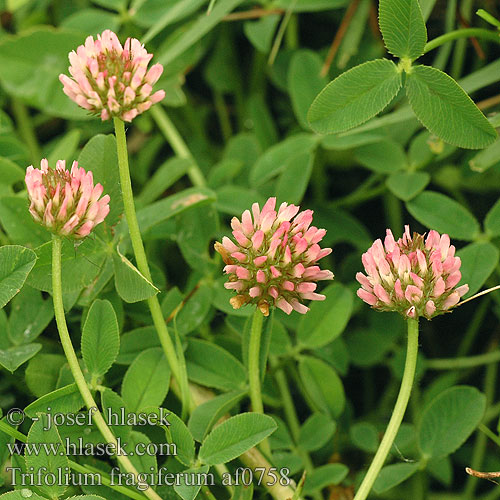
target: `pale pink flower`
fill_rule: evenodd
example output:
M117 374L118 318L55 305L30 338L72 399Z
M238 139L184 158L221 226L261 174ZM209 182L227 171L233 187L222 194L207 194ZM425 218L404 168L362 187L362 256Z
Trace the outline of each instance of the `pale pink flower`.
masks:
M268 315L270 306L276 306L289 315L293 310L303 314L310 310L301 302L305 300L324 300L325 296L315 292L319 280L333 280L333 272L320 269L316 262L331 253L331 248L320 249L319 243L327 231L311 226L313 211L308 209L298 214L300 207L283 203L276 212L276 198L272 197L268 199L261 211L258 203L252 204L252 211L246 210L242 215L241 221L235 217L231 221L235 242L226 237L215 244L216 251L220 253L226 265L224 269L229 276L229 281L224 285L228 289L235 290L238 294L229 301L236 310L246 303L256 304L264 314Z
M71 78L64 74L59 75L65 94L83 108L94 114L98 114L103 121L116 116L128 122L164 98L165 92L160 90L152 94L153 87L163 73L163 65L155 64L148 71L148 64L154 55L148 53L142 44L136 38L128 38L123 47L114 32L106 29L95 41L92 36L87 37L85 43L69 54Z
M357 292L358 296L375 309L383 311L396 311L407 317L416 318L423 316L429 319L445 312L456 305L469 288L466 284L455 288L461 279L460 267L461 259L455 256L455 247L450 244L450 237L446 234L441 235L432 229L424 240L424 236L414 232L412 237L408 224L403 235L397 242L388 228L384 243L378 238L368 251L361 258L367 274L357 273L356 278L361 285Z
M29 166L26 172L25 180L30 201L29 211L36 222L42 225L55 234L81 239L87 236L95 226L102 222L109 212L109 195L102 196L103 188L101 184L94 185L92 171L87 172L74 161L70 172L66 168L64 159L57 161L55 170L49 167L47 159L42 159L40 169Z

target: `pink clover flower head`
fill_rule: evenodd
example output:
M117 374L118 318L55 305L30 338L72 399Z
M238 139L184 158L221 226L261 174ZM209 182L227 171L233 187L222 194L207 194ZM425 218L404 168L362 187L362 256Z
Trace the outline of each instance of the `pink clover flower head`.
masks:
M411 234L407 224L403 237L396 241L388 228L385 240L377 239L367 252L363 254L362 259L366 274L357 273L356 278L361 285L357 292L358 296L375 309L381 311L396 311L406 317L417 318L422 316L429 319L446 312L456 305L469 288L467 284L456 287L461 279L461 259L455 256L455 247L450 244L450 237L446 234L440 235L437 231L431 230L426 237L417 233Z
M272 197L268 199L261 211L258 203L254 203L251 210L245 210L240 220L234 216L231 223L234 241L227 237L216 243L215 248L221 255L226 265L224 271L230 278L225 284L226 288L236 291L237 295L231 298L230 302L235 310L246 304L256 304L264 315L268 316L270 306L276 306L289 315L293 310L303 314L310 309L301 302L305 300L324 300L325 296L315 292L317 285L316 281L333 279L333 273L328 270L321 270L317 264L320 259L331 253L331 248L322 249L319 244L327 231L311 225L313 217L313 210L306 210L299 213L299 207L291 204L283 203L276 212L276 198Z
M76 239L81 239L89 235L92 229L104 220L109 212L109 195L102 196L103 188L101 184L94 185L92 171L87 172L74 161L70 172L66 168L64 159L57 161L55 170L49 167L47 159L42 159L40 169L29 166L26 172L25 180L30 201L29 210L34 220L55 234Z
M162 89L152 93L153 87L163 73L163 66L155 63L148 71L148 64L154 55L148 53L142 44L136 38L128 38L123 47L114 32L106 30L95 39L91 36L87 37L85 43L69 54L70 65L69 70L71 77L62 74L58 77L63 85L63 92L81 107L96 115L100 115L103 121L117 116L128 123L165 97L165 93Z

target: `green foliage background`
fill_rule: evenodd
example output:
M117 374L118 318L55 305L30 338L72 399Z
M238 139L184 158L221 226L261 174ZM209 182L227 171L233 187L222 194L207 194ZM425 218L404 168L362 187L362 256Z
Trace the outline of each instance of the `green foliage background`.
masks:
M233 472L240 464L237 457L270 435L273 467L286 468L297 483L304 469L309 471L302 495L313 498L350 499L376 449L394 403L404 364L405 324L396 314L376 313L355 297L355 273L361 270L361 255L389 226L398 237L406 223L421 233L431 228L450 234L462 260L463 283L471 285L468 296L499 281L500 205L500 144L493 129L499 125L500 39L496 29L474 13L482 7L498 18L498 4L487 1L396 0L381 2L379 32L376 2L369 0L276 0L271 2L179 0L6 0L0 4L0 243L0 409L23 408L31 419L39 412L77 412L84 406L60 348L51 305L51 236L30 220L24 183L24 169L44 158L78 160L111 195L111 213L97 231L76 248L70 241L63 244L63 293L73 343L81 348L82 365L104 408L126 408L131 412L162 407L172 412L170 428L127 426L113 429L129 442L176 443L178 457L147 456L132 461L141 472L165 466L174 471L225 464ZM417 380L408 411L387 464L375 485L373 498L461 500L499 498L500 487L465 476L464 468L500 470L498 425L500 407L497 377L500 295L492 293L422 326ZM262 358L266 416L251 415L247 394L246 357L251 309L232 310L213 243L229 232L229 219L270 196L315 210L315 224L328 230L325 243L335 251L322 264L336 274L335 282L322 290L328 298L302 317L277 312L266 322ZM139 222L152 268L153 284L136 273L123 215L112 124L89 117L63 94L57 75L68 70L68 52L106 28L140 39L166 69L157 87L165 89L166 99L126 127ZM174 339L184 351L189 381L209 390L205 403L186 416L169 382L170 369L163 356L144 300L158 293ZM94 428L64 427L50 437L28 419L17 429L32 443L78 437L97 443L99 436ZM110 488L35 488L31 498L120 498L126 497ZM15 438L0 429L0 464L45 467L48 457L10 457L6 445ZM215 498L266 498L266 490L256 484L254 489L214 487ZM473 41L461 37L430 48L427 41L468 25L482 30ZM208 493L184 486L158 489L163 498L201 498ZM77 462L109 473L111 461L79 456ZM0 479L2 492L12 491L6 472ZM224 415L233 417L212 430ZM17 491L4 498L24 498Z

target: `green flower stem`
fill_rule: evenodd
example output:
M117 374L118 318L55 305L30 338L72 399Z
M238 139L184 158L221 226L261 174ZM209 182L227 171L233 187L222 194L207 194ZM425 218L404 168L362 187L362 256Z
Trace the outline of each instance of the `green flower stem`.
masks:
M365 500L368 496L375 481L382 467L391 448L397 434L408 404L414 379L418 350L418 320L414 319L408 319L408 339L406 360L403 377L398 397L390 420L383 438L372 462L355 496L354 500Z
M496 402L498 403L493 404L486 410L485 415L483 419L484 424L488 424L493 420L497 420L499 415L500 415L500 402Z
M289 388L284 369L280 368L276 370L274 375L276 380L283 404L286 419L292 434L295 445L299 445L298 444L300 432L300 424ZM296 446L295 451L303 460L307 473L311 473L314 469L314 465L308 452ZM321 493L318 492L311 494L315 500L321 500L322 498Z
M470 38L472 37L481 38L500 43L500 36L498 32L480 28L467 28L452 31L438 37L437 37L426 44L424 48L424 54L450 41L465 38Z
M299 45L299 18L297 14L292 14L289 21L285 34L285 40L287 48L293 50L297 49Z
M263 322L263 313L256 307L252 322L250 336L248 358L249 387L252 410L257 413L264 414L261 391L260 370L260 354L261 338ZM270 456L271 450L267 439L260 444L264 452L265 453Z
M401 201L391 192L389 191L385 193L384 198L385 213L388 214L388 222L390 227L393 232L399 234L403 227L404 226L403 221Z
M500 362L500 350L495 351L489 352L484 354L467 357L455 358L432 359L426 360L426 367L435 370L450 370L471 368L484 365Z
M386 192L386 186L383 182L377 186L370 189L361 189L361 186L352 193L342 198L336 200L329 205L333 208L341 208L352 207L364 202L368 201Z
M479 424L478 429L482 432L499 447L500 447L500 437L492 431L483 423Z
M26 443L27 441L27 437L23 434L17 430L12 427L8 424L2 420L0 420L0 431L12 437L17 440L21 441L22 443Z
M467 40L463 38L456 42L454 46L451 68L450 71L450 76L456 80L462 75L467 48ZM458 14L462 21L462 24L471 24L472 8L474 0L461 0L457 5Z
M274 40L268 59L268 65L271 66L273 65L277 56L288 24L291 18L292 14L292 8L294 7L296 0L290 4L283 17Z
M232 129L230 117L228 111L226 104L224 100L224 96L219 90L214 90L213 93L215 109L218 116L220 127L224 142L226 142L231 138L232 134Z
M128 225L131 241L139 271L151 282L151 275L137 219L134 202L129 169L127 148L124 122L118 118L114 118L115 133L116 137L119 169L122 194L125 214ZM168 332L168 329L157 296L153 296L147 300L148 304L156 330L163 349L174 376L180 382L180 370L175 348Z
M187 174L194 186L201 187L206 186L206 181L204 176L187 146L173 123L162 106L160 105L154 105L150 111L156 123L178 157L191 160L192 164L188 169Z
M283 407L286 419L292 434L293 439L297 443L299 438L300 428L300 424L290 392L284 371L282 368L275 370L275 377L281 397L283 403Z
M482 324L489 309L491 297L485 297L475 309L472 318L458 347L456 355L459 357L466 355L471 347Z
M249 376L250 396L252 408L254 412L260 413L264 413L261 393L260 374L260 349L263 319L263 315L260 310L256 308L252 321L249 344L248 363Z
M78 388L87 408L98 408L82 372L68 332L63 304L61 259L62 239L54 234L52 242L52 286L53 302L56 321L62 346L71 371ZM104 439L115 447L117 460L124 468L127 472L132 473L137 479L138 473L129 459L120 448L117 440L105 421L100 411L96 411L93 416L95 422ZM153 500L162 500L150 487L143 492L147 497Z
M142 500L144 499L143 495L135 491L125 487L112 484L109 476L102 471L94 468L89 468L71 460L68 461L71 469L84 474L99 474L101 484L105 485L126 496L138 500ZM0 431L14 438L23 443L27 443L27 437L3 421L0 421Z
M41 152L31 118L25 105L19 100L13 97L12 102L12 110L14 114L20 135L23 140L26 144L30 152L30 157L33 164L40 161Z

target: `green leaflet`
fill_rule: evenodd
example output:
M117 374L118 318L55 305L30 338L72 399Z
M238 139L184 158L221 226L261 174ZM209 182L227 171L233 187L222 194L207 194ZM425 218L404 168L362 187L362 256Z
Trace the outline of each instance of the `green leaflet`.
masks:
M482 420L486 406L486 397L474 387L464 386L455 386L439 394L424 411L419 430L419 447L424 456L436 458L443 457L455 451L469 436Z
M214 429L204 440L199 452L199 459L204 463L208 465L216 465L221 463L225 463L237 457L263 440L276 430L276 424L272 418L266 415L255 413L242 413L227 420Z
M323 134L344 132L365 122L383 110L392 100L396 95L401 87L401 74L394 63L386 59L377 59L357 66L342 74L326 86L315 99L309 109L307 118L313 130Z
M419 57L423 54L424 48L427 41L427 35L426 28L421 9L418 0L380 0L379 5L379 24L386 47L392 54L400 58L407 58L413 60Z
M450 237L465 240L471 240L475 238L479 232L480 228L479 224L474 216L464 207L454 200L440 193L429 191L424 191L415 198L406 204L408 211L420 222L431 229L434 229L441 233L448 233Z
M388 465L382 469L374 484L373 490L378 494L386 491L406 480L418 471L420 463L399 463Z
M81 342L82 348L82 355L88 371L93 378L101 377L107 372L114 362L118 354L120 342L118 322L113 307L109 301L97 299L92 305L87 316L83 329Z
M129 367L123 379L121 395L127 406L130 411L138 411L146 407L155 406L160 406L167 395L170 383L170 368L166 360L161 348L150 348L139 355Z
M469 284L469 290L466 296L470 296L476 293L486 281L498 264L500 252L496 246L489 242L483 241L472 243L462 248L457 252L457 256L461 258L462 264L460 270L462 274L462 278L460 284Z
M481 149L493 143L498 138L495 130L470 98L454 79L437 69L427 66L420 65L412 68L407 80L406 90L409 101L417 117L426 128L449 144L468 149Z
M2 308L19 292L25 281L28 275L34 266L37 259L36 253L27 248L16 245L8 245L0 248L0 308Z

